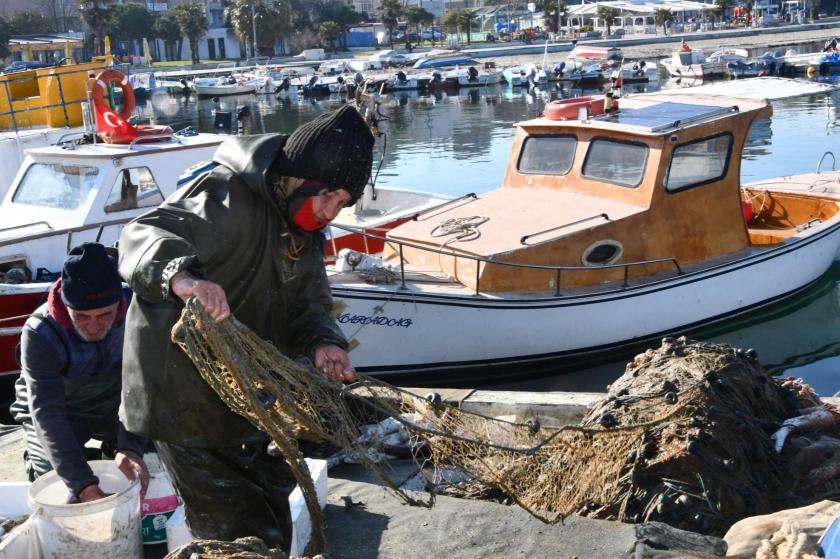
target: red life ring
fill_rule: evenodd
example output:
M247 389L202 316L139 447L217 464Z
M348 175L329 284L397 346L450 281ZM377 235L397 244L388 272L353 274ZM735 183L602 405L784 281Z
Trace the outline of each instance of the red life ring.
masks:
M125 75L116 69L108 69L98 75L93 86L92 95L96 114L97 132L101 139L107 143L118 144L127 144L135 141L142 142L150 142L161 141L161 136L171 135L173 131L169 126L149 125L132 125L128 120L134 111L135 103L135 98L133 89ZM113 82L118 82L122 90L123 96L123 105L119 113L111 109L110 104L105 102L104 97L107 85Z
M106 111L111 112L110 104L106 104L104 100L108 84L116 82L121 87L123 98L123 105L118 115L124 120L128 120L133 113L135 106L135 97L133 89L126 76L118 70L114 69L107 69L99 74L95 79L92 90L92 98L98 114Z
M590 115L594 116L599 115L604 113L604 95L597 95L593 96L583 96L554 101L547 104L544 110L544 116L552 120L560 120L577 119L579 109L588 106Z

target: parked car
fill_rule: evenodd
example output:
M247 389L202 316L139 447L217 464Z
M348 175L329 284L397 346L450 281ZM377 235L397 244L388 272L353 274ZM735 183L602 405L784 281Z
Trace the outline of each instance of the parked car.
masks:
M378 62L383 66L403 66L409 64L411 61L407 55L391 50L385 50L371 55L370 60Z
M420 32L419 37L423 40L446 40L446 34L440 31L428 29Z
M49 67L54 66L54 64L44 62L34 61L13 61L9 66L5 67L2 71L4 73L9 73L40 68Z

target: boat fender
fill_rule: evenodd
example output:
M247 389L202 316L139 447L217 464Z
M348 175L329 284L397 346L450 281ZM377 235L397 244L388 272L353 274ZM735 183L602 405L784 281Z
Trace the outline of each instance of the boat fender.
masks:
M813 78L817 75L817 70L813 67L815 66L808 66L807 71L806 69L806 74L808 78Z
M397 80L402 83L408 82L407 81L407 77L405 73L406 72L400 71L396 74Z
M744 220L747 224L751 223L754 218L754 212L752 204L749 200L742 200L741 203Z
M124 74L118 70L114 69L107 69L97 76L93 85L92 94L94 105L98 112L106 110L113 113L109 106L105 107L104 97L109 83L118 83L122 89L123 95L123 105L118 114L122 119L127 121L133 113L135 106L135 97L134 92Z
M687 43L687 42L683 40L681 44L680 51L683 52L689 52L692 50L691 49Z

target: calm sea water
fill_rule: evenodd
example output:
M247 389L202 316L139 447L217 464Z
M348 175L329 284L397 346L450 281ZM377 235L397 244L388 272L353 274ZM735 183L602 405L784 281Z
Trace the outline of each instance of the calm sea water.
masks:
M396 93L381 104L383 138L377 141L376 150L382 162L376 183L455 195L485 191L501 184L516 122L538 116L546 102L558 96L555 88L534 92L497 86L472 90L428 95L411 92ZM696 332L691 336L755 348L763 365L775 374L802 376L824 395L832 395L840 389L840 263L836 264L825 278L797 297L745 317ZM840 156L840 93L775 102L773 118L757 122L750 132L742 163L742 179L746 181L813 171L824 151L833 150ZM299 125L342 103L338 98L315 100L284 94L277 98L271 95L224 98L218 100L161 96L141 107L143 114L178 129L191 125L201 131L213 131L214 110L234 110L239 106L249 106L251 116L244 122L247 133L290 132ZM535 379L495 386L512 389L601 391L620 374L631 355L612 355L607 362L576 371L558 370ZM676 87L680 85L663 80L663 87Z

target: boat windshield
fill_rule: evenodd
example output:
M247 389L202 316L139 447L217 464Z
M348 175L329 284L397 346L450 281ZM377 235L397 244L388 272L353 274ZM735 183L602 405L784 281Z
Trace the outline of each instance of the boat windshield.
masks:
M70 210L75 210L81 205L95 185L99 170L95 167L55 163L33 163L27 170L13 197L14 203Z
M572 165L574 158L577 140L574 136L529 136L524 142L518 164L518 170L523 173L531 173L555 175L564 175L568 173Z

